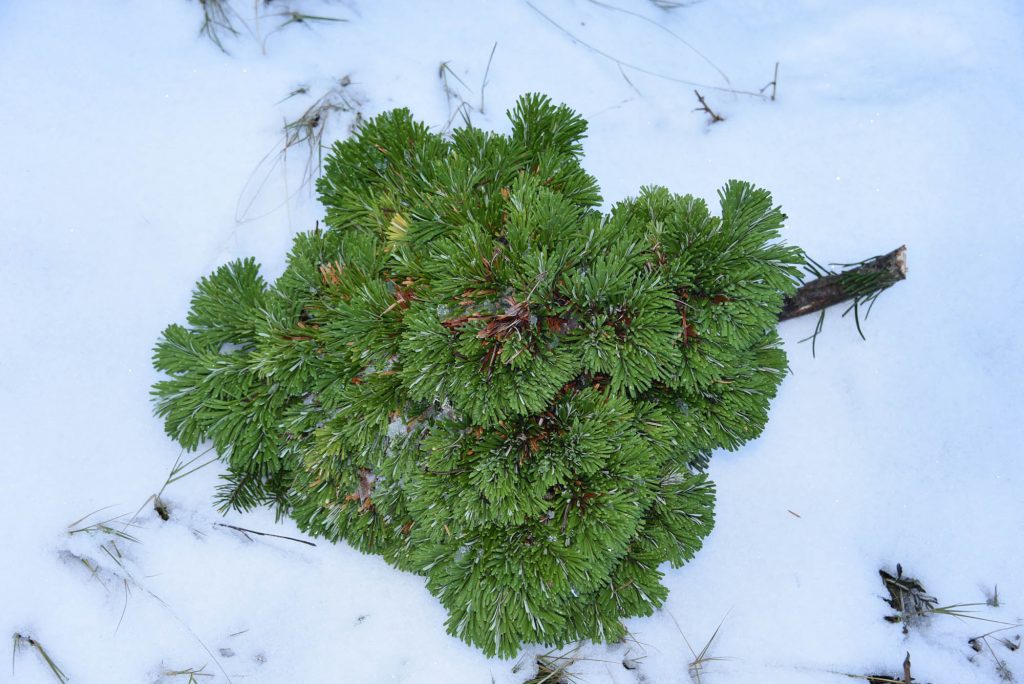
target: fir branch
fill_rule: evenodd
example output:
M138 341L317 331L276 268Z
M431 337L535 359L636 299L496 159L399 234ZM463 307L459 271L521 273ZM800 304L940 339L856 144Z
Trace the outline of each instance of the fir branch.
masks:
M264 505L274 506L280 518L287 506L285 495L287 488L287 475L283 473L266 473L260 466L244 470L232 470L220 476L223 481L217 488L215 499L219 511L225 514L230 511L243 512Z

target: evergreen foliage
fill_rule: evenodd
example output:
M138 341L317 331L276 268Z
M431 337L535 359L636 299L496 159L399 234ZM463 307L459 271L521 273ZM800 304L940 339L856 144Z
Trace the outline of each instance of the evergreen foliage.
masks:
M602 215L597 182L579 166L586 123L568 108L530 94L511 111L511 136L465 127L444 138L399 109L366 122L352 139L335 144L318 187L326 212L326 229L297 235L284 274L268 286L252 259L229 263L198 283L186 326L168 326L155 349L155 366L169 377L155 385L156 410L170 435L190 450L209 440L230 468L219 498L227 509L271 504L309 533L381 555L399 568L419 573L449 612L448 631L490 654L513 656L525 641L557 645L580 639L615 640L624 636L623 618L650 614L667 597L659 567L692 559L713 524L714 487L703 472L713 448L734 449L759 433L787 363L775 330L783 298L794 291L803 254L777 240L784 216L764 190L733 180L720 191L720 217L699 199L648 186Z

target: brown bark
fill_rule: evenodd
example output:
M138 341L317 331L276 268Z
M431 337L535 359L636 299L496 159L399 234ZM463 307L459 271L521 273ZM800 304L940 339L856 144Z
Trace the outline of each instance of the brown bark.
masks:
M875 257L849 270L829 275L804 283L792 297L786 299L779 317L781 321L819 311L828 307L860 296L864 296L864 292L851 291L849 284L853 275L877 276L880 290L906 278L907 271L906 256L906 246L904 245L889 253Z

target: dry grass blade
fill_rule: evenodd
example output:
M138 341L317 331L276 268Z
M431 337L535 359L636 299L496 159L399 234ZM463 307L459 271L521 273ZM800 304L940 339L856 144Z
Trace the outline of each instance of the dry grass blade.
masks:
M621 67L626 68L657 78L694 87L756 97L762 99L768 99L763 93L743 90L697 82L662 73L622 60L607 52L581 39L538 8L531 0L525 0L526 4L538 15L574 42L596 54L615 63Z
M315 168L320 169L322 162L323 137L328 119L333 112L352 111L355 105L337 88L326 93L313 103L296 119L285 124L283 128L284 134L284 151L296 146L305 144L309 151L303 181L307 182L312 179L314 171L314 158L316 162Z
M204 650L226 681L230 684L232 680L218 658L206 644L172 608L169 604L139 581L129 570L125 564L115 541L111 540L108 544L113 550L105 544L99 547L106 555L114 561L115 566L103 566L95 560L67 551L61 552L65 557L79 561L103 583L104 578L117 580L124 584L126 603L130 596L132 588L138 589L141 593L157 602L175 622L179 624L196 642ZM121 616L122 620L126 609L126 605Z
M1020 635L1016 635L1016 642L1004 637L994 637L998 633L1021 627L1020 623L1006 626L969 639L968 643L973 650L980 653L986 651L994 661L997 673L1002 681L1016 681L1005 660L1000 658L993 647L990 638L995 639L997 643L1012 652L1019 650L1020 646Z
M125 530L130 526L134 526L132 520L125 521L126 516L123 514L104 519L87 525L83 523L95 514L113 507L107 506L86 515L68 525L68 535L74 535L83 533L92 534L104 534L135 543L140 541ZM124 523L121 529L115 529L112 525Z
M985 606L988 604L983 603L973 603L953 604L948 606L934 607L925 613L944 615L955 617L962 619L968 619L997 624L1005 625L1009 628L1021 626L1017 623L1010 623L1003 621L982 617L975 614L977 611L968 609Z
M97 547L114 565L96 559L67 550L62 550L59 555L63 560L78 564L85 568L91 578L97 581L108 594L113 586L121 586L124 595L122 607L114 632L118 632L126 615L133 588L140 586L125 563L125 557L117 546L116 540L111 539Z
M652 4L660 9L668 11L697 5L705 1L706 0L651 0Z
M154 502L154 508L164 521L169 520L169 512L161 497L168 486L204 468L220 458L216 455L196 465L194 465L214 449L211 447L188 460L183 460L183 455L179 454L169 474L159 490L144 501L125 526L132 525L142 511L150 502Z
M647 657L647 648L649 645L639 641L632 633L627 630L623 641L633 644L624 653L622 659L622 666L628 670L638 670L641 664ZM636 649L636 655L632 655Z
M163 673L165 677L188 677L186 684L199 684L199 678L204 677L211 678L215 676L211 673L205 672L206 664L199 668L188 668L181 670L168 670Z
M236 221L240 223L261 218L270 214L284 206L299 192L310 184L322 168L324 141L332 122L342 113L355 112L354 127L362 120L358 109L361 103L360 99L348 90L353 81L348 75L339 80L295 118L283 122L281 142L263 157L250 175L236 205ZM284 200L258 215L252 215L252 211L267 184L277 170L286 171L289 152L298 147L306 149L302 178L299 187L293 192L286 191L287 196ZM309 87L304 85L294 89L278 103L309 93Z
M730 660L732 658L721 656L711 656L710 651L728 615L724 616L709 638L699 652L695 651L682 630L674 615L669 612L670 616L691 653L693 659L688 664L688 673L691 680L696 684L703 684L703 679L708 664L713 662Z
M235 27L235 22L245 26L245 22L231 7L229 0L198 0L203 12L204 18L199 32L201 36L205 36L224 53L229 54L222 41L222 34L229 34L236 37L241 34Z
M308 26L315 23L340 23L349 21L344 18L310 14L298 9L288 6L260 15L259 4L270 5L270 0L261 3L256 0L251 26L233 9L231 0L197 0L203 12L203 21L198 34L207 38L219 49L226 54L230 54L224 43L226 38L241 36L243 30L255 39L259 40L260 26L263 21L276 20L280 22L262 38L261 44L264 50L269 37L293 25L301 25Z
M490 84L489 77L498 44L495 41L489 54L483 73L478 93L479 97L479 106L471 104L469 94L473 92L470 87L454 70L448 60L440 63L437 72L445 98L449 117L441 132L449 132L457 116L461 116L464 126L471 126L471 112L485 113L485 97L486 87Z
M263 39L262 46L265 52L267 40L273 35L292 25L299 25L308 26L313 23L345 23L349 20L342 18L307 14L293 9L285 9L265 15L260 18L276 18L282 20L280 24L270 31Z
M167 478L158 493L158 496L163 493L167 486L176 482L218 460L218 456L213 457L200 464L193 467L193 465L212 450L212 446L188 461L183 461L181 455L179 455Z
M575 684L580 680L568 669L579 660L578 653L583 644L577 644L574 648L564 654L558 656L554 650L536 657L537 674L532 678L528 680L523 684Z
M312 15L306 14L293 10L285 10L272 15L286 20L274 31L280 30L285 27L292 24L303 24L313 22L346 22L349 20L343 18Z
M12 677L14 673L14 666L17 653L26 646L35 650L53 674L56 679L63 684L69 681L68 677L56 663L43 646L35 639L29 635L25 635L15 632L13 636L12 659Z
M984 642L987 647L989 653L993 659L996 665L996 671L1002 681L1014 682L1014 677L1005 660L998 657L988 640L984 638Z
M479 110L482 115L485 111L485 101L484 96L486 87L489 83L488 78L496 49L498 44L495 42L492 48L485 70L481 84L480 93L480 103Z
M469 90L468 86L452 69L449 62L441 62L438 71L449 112L449 117L442 131L449 131L456 117L461 114L463 122L466 126L470 126L470 114L472 107L462 94L456 83ZM448 79L454 79L454 83ZM453 107L454 102L458 104Z
M725 83L731 87L731 81L722 69L721 69L703 53L699 50L691 43L669 28L637 12L619 7L597 0L589 0L591 3L607 9L632 16L649 24L661 31L669 35L706 63L720 75Z

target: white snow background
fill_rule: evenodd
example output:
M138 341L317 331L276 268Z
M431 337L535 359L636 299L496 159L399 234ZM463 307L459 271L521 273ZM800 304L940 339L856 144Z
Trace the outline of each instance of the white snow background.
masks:
M0 562L0 642L30 635L74 683L188 682L187 668L201 669L200 682L514 683L533 676L536 646L517 660L489 659L444 632L445 613L422 580L343 546L241 534L217 523L306 538L265 511L222 517L211 503L221 466L213 464L165 488L171 519L163 523L146 500L160 489L180 452L150 407L151 350L163 326L184 320L194 281L228 260L254 254L269 279L281 272L292 234L312 228L321 211L303 176L303 148L276 164L284 125L348 75L345 92L365 117L402 105L440 131L453 116L438 71L447 62L476 125L507 132L505 112L522 92L539 91L573 107L591 122L584 165L599 180L608 205L651 183L709 198L731 177L769 188L789 216L784 236L821 262L853 262L908 244L910 278L881 296L859 339L852 321L831 310L812 359L813 316L781 325L791 366L763 436L735 453L716 453L710 472L718 487L717 526L694 561L666 575L671 596L652 618L629 620L633 642L562 649L577 659L568 670L581 684L690 682L690 662L714 634L703 683L843 683L852 675L899 674L910 651L915 681L942 684L1000 681L997 660L1024 682L1024 654L995 641L975 654L967 639L1005 625L937 614L906 636L888 622L878 569L901 565L945 605L973 602L978 617L1015 624L1024 619L1024 459L1020 458L1024 314L1022 198L1024 194L1024 9L1016 2L697 0L666 10L647 0L499 0L291 2L306 13L346 19L279 26L284 2L233 5L252 31L223 38L228 55L199 35L200 3L183 0L6 0L0 4ZM25 684L57 681L37 650L24 639L0 679ZM69 524L97 510L78 527L118 516L121 525L141 507L133 542L98 533L69 534ZM693 81L725 121L710 126L686 80ZM779 62L776 101L721 90L759 91ZM330 118L325 143L347 135L352 112ZM999 607L984 605L998 584ZM283 99L303 83L309 92Z

